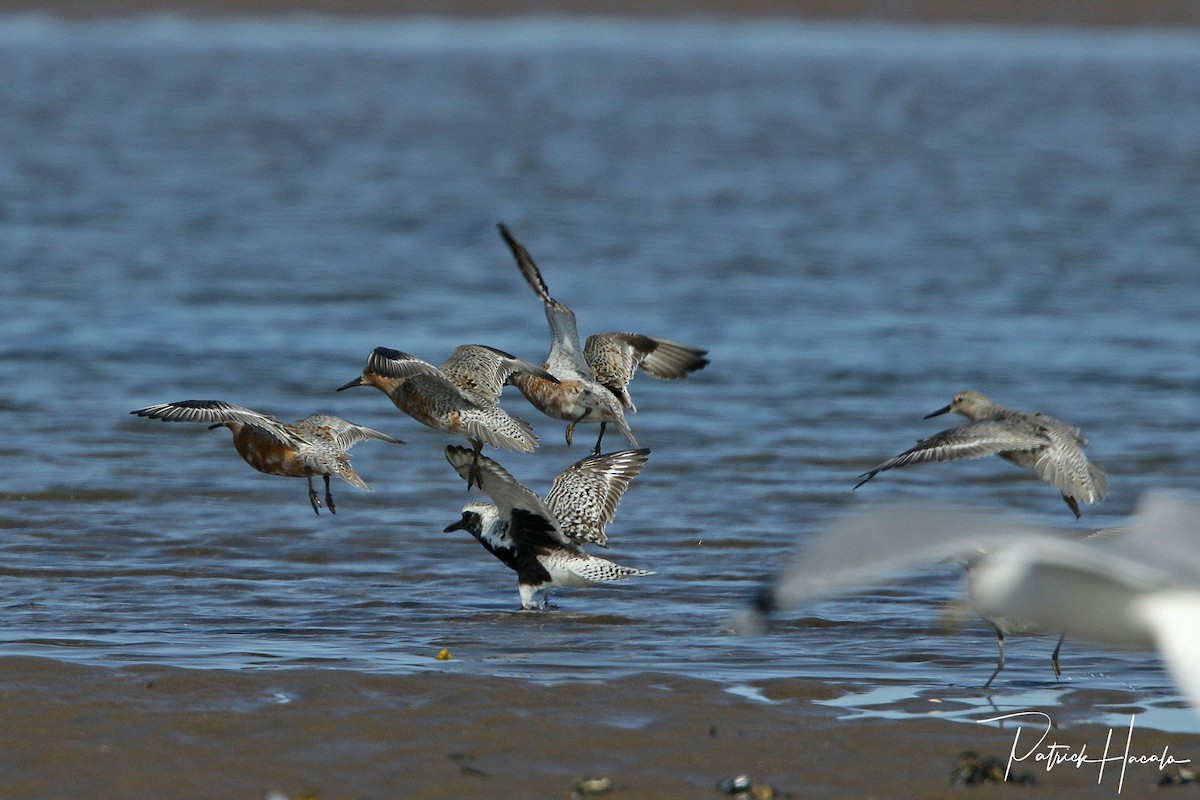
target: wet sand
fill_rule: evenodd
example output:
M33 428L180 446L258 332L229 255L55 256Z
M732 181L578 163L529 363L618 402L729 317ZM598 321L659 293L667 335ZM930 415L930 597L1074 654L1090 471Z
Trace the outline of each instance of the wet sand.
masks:
M437 672L403 676L370 675L339 669L185 670L157 666L87 667L47 659L0 657L0 778L3 798L262 798L274 790L290 798L567 798L578 778L593 776L612 780L611 798L721 798L718 783L743 773L775 788L775 797L990 798L1034 791L1053 798L1146 797L1161 774L1154 765L1130 766L1120 796L1115 765L1097 786L1098 768L1019 764L1018 773L1034 773L1040 785L1035 791L1010 786L952 787L949 775L964 749L1004 759L1012 746L1014 731L931 718L900 720L839 720L840 710L816 702L838 696L839 688L811 679L763 683L768 704L730 693L718 684L669 675L642 675L601 683L570 683L550 687L522 681ZM870 18L922 22L1009 22L1039 24L1197 24L1200 8L1186 2L1044 4L1039 2L746 4L585 2L574 5L460 0L434 7L414 2L307 0L303 2L127 0L123 3L0 1L0 12L35 11L89 17L169 11L197 14L304 12L350 14L445 13L466 16L553 12L653 15L791 16L826 19ZM1200 736L1136 730L1136 754L1171 753L1200 762ZM1106 726L1065 723L1053 739L1097 758L1110 732Z
M115 669L66 664L48 659L13 657L0 660L0 772L6 798L85 797L95 800L144 797L261 798L274 791L290 798L567 798L580 777L608 778L611 798L720 797L719 782L744 773L774 788L776 797L964 797L948 777L963 749L1007 759L1014 731L929 718L904 721L838 719L837 709L813 702L838 693L833 687L813 681L774 681L762 687L770 703L738 696L713 683L666 675L639 675L607 683L545 685L437 672L383 677L333 669L216 671L140 666ZM1016 771L1036 773L1042 797L1117 797L1117 766L1097 785L1097 768L1061 766L1051 771L1027 761ZM1166 746L1177 758L1200 757L1200 737L1136 730L1133 753L1158 753ZM1055 740L1099 756L1109 729L1085 724L1054 731ZM1123 796L1144 796L1160 775L1153 765L1134 765L1127 769ZM989 797L1025 790L995 785L975 787L970 796ZM1124 731L1116 731L1114 751L1124 747Z

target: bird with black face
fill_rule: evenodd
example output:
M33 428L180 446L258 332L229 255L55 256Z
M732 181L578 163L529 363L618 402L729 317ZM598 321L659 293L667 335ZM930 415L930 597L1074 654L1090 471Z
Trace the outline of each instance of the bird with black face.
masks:
M517 574L522 610L547 609L550 589L557 587L580 587L654 574L650 571L626 567L584 552L580 544L586 542L607 546L606 526L612 519L621 496L645 464L650 451L644 449L621 451L599 456L592 455L567 467L556 478L544 501L491 459L480 455L476 464L478 487L492 498L493 503L470 502L463 508L461 519L446 527L444 531L467 530L492 554ZM451 446L446 449L446 458L461 476L472 481L474 455L466 448Z

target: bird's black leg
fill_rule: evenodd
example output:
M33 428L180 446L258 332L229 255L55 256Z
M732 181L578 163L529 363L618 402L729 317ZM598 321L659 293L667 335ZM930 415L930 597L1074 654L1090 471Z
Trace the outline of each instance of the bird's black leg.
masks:
M606 429L607 423L602 421L600 424L600 432L593 450L591 454L595 456L601 454L601 442Z
M995 627L998 639L998 658L996 668L983 686L983 689L988 689L995 678L1002 669L1005 664L1004 650L1005 638L1004 632L999 627Z
M320 501L312 483L312 476L310 474L306 476L308 483L308 491L310 502L315 512L319 515Z
M473 447L473 458L468 472L467 485L468 491L473 486L481 488L481 473L479 467L478 460L481 454L483 443L481 440L471 440Z
M1073 513L1076 519L1078 519L1082 516L1077 502L1073 497L1063 494L1063 499Z
M1061 677L1059 658L1061 647L1065 639L1065 632L1060 637L1052 654L1051 661L1052 666L1056 679Z
M326 474L322 477L324 478L325 492L325 500L328 508L331 514L335 514L336 512L334 501L330 489L330 476Z

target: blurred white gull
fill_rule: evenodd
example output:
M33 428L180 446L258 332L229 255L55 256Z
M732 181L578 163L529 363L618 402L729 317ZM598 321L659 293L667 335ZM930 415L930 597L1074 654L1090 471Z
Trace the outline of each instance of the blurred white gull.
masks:
M1125 533L1076 539L993 512L890 504L847 516L804 543L757 599L754 609L738 622L746 630L762 624L770 613L793 609L822 597L877 583L921 562L956 559L968 564L969 604L984 618L1012 628L1064 633L1068 637L1127 647L1158 647L1180 689L1200 712L1200 530L1200 501L1174 493L1152 492L1144 496Z

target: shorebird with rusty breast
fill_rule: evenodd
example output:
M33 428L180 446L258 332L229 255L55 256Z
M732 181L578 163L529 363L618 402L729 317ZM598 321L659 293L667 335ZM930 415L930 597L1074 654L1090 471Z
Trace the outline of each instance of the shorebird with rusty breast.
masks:
M463 507L461 519L446 527L444 531L467 530L494 556L517 573L522 610L549 608L549 592L556 587L582 587L653 574L653 572L624 566L585 553L580 545L587 542L607 547L606 525L612 520L621 497L648 460L649 450L639 449L589 456L565 468L555 479L544 501L518 481L500 465L486 456L475 456L466 448L447 446L446 458L460 475L471 482L473 469L478 473L477 484L495 503L472 502Z
M428 427L465 438L471 442L476 460L484 444L530 453L537 447L537 438L528 422L510 414L498 405L504 385L517 375L530 374L550 382L557 380L544 369L504 351L483 345L459 345L440 368L399 350L377 346L371 353L361 376L339 387L337 391L359 386L373 386L383 392L402 411ZM475 482L472 476L468 481L468 488Z
M979 458L994 454L1016 465L1033 471L1043 480L1059 489L1065 502L1076 517L1080 518L1079 501L1090 504L1102 501L1107 489L1107 476L1100 467L1089 461L1083 450L1087 443L1079 429L1038 412L1030 414L1004 408L977 391L963 391L955 395L951 403L927 415L926 419L955 411L971 420L970 424L940 432L919 442L915 446L862 474L856 489L882 471L912 464Z
M533 405L548 416L567 421L566 442L571 445L575 426L580 423L600 423L600 432L592 453L599 454L606 426L613 423L632 446L637 447L637 441L625 418L625 411L637 413L627 388L638 367L653 377L666 380L681 379L709 364L705 351L672 341L634 333L612 332L592 335L581 345L574 312L564 304L553 299L537 266L528 252L502 222L498 228L526 281L543 303L551 337L551 347L544 366L559 381L553 384L530 374L514 376L512 381Z
M177 402L158 404L135 410L130 414L170 422L208 423L210 429L224 426L232 430L234 447L244 460L255 469L266 474L307 478L310 503L315 513L319 513L321 502L313 486L312 477L320 474L324 479L326 505L331 513L337 513L330 489L330 476L336 476L350 485L369 490L370 486L353 470L346 452L357 442L374 439L394 444L404 444L400 440L373 429L358 425L338 417L321 413L310 415L290 424L240 405L214 400L186 400Z

